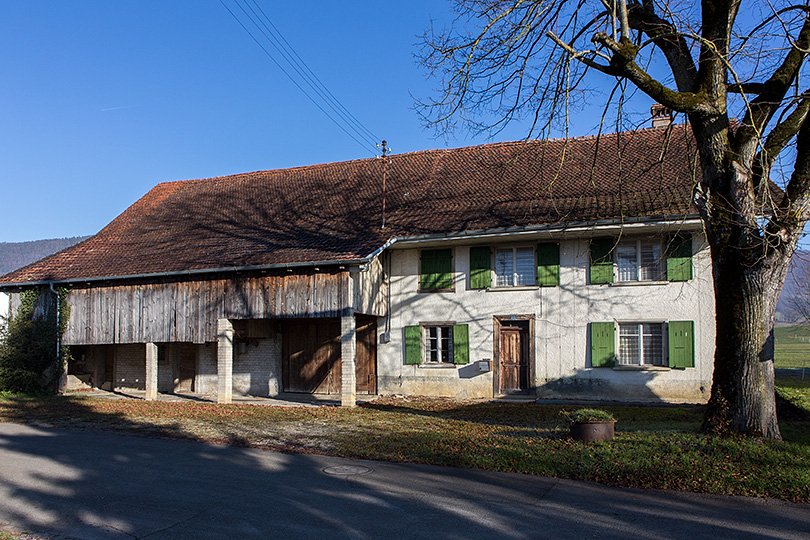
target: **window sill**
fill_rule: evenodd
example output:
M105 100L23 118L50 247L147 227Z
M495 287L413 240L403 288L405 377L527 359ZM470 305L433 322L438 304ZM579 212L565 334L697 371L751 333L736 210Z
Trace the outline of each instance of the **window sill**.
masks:
M529 291L538 290L540 287L536 285L531 285L527 286L506 286L492 287L485 289L489 292L516 291Z
M456 369L456 364L444 363L423 363L418 365L419 368L434 369Z
M416 291L420 294L425 293L454 293L455 289L453 288L437 289L421 289L421 288Z
M615 371L670 371L672 368L665 366L639 365L617 365L612 368Z
M638 286L662 286L667 285L671 282L664 280L646 280L644 281L626 281L609 283L608 285L612 287L623 287L627 286L631 287Z

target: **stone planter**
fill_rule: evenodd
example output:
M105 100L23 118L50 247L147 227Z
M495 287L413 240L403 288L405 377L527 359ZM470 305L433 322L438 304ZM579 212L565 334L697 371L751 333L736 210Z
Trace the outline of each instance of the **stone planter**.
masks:
M614 435L614 429L615 419L608 421L599 421L577 422L571 424L570 431L573 439L585 442L608 441L613 439Z

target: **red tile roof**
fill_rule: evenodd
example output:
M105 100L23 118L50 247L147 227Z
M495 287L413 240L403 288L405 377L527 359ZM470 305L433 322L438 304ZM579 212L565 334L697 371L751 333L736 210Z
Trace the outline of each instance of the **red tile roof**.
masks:
M506 227L595 221L604 219L682 216L696 212L690 200L696 163L690 137L684 125L662 128L564 140L497 143L456 149L429 150L378 158L159 184L91 239L0 278L0 284L72 280L297 263L350 260L364 258L392 237ZM386 166L386 228L381 230L383 170Z

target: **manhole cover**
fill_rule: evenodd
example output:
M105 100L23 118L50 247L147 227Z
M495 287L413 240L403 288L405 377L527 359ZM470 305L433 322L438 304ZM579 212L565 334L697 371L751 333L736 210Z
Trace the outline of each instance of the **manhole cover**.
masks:
M344 476L364 474L372 472L372 468L364 466L343 465L341 466L330 466L323 469L323 472L330 475Z

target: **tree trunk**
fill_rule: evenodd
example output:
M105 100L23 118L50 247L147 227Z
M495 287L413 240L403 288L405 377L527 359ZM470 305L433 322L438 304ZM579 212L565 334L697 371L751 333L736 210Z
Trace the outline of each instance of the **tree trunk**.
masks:
M754 260L742 250L732 245L714 244L712 248L716 314L716 345L712 392L703 423L703 431L721 433L733 432L781 440L775 405L773 327L777 300L790 258L780 253Z

